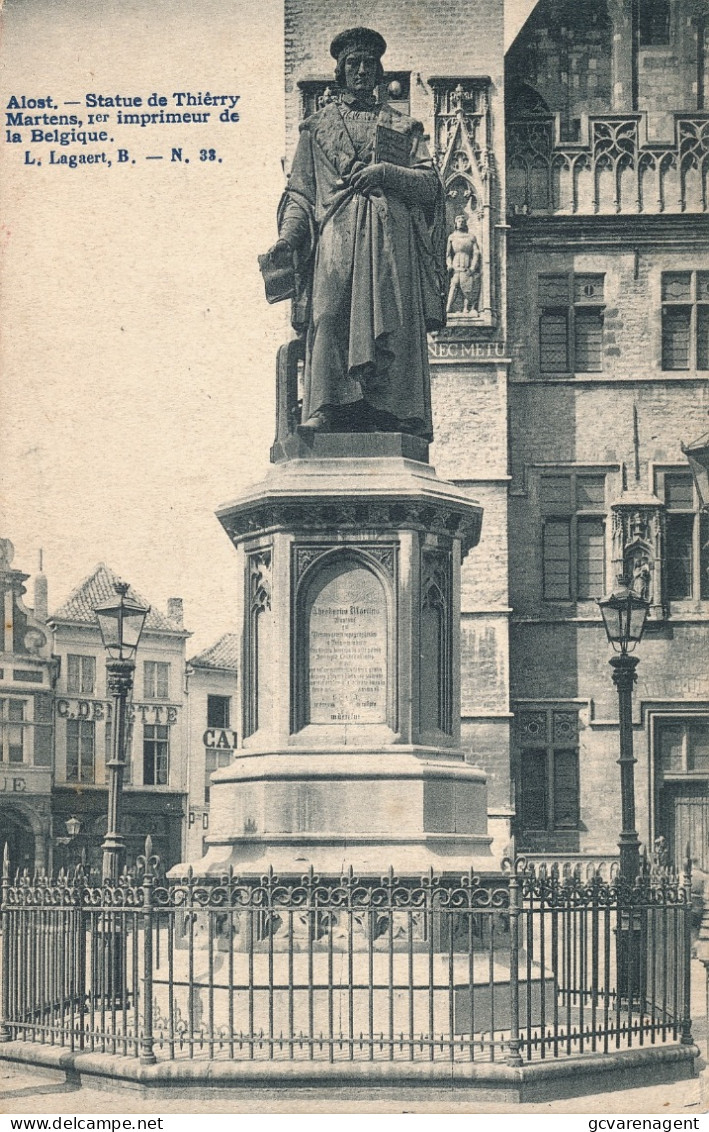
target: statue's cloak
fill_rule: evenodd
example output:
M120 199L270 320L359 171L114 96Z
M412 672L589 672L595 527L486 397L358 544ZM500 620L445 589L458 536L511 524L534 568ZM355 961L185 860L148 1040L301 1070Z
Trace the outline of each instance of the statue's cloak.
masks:
M293 326L307 330L304 419L326 404L345 405L365 398L375 407L400 419L423 421L426 436L432 431L426 333L444 326L447 283L444 189L427 151L420 123L386 106L367 121L347 119L333 102L304 121L288 184L279 213L279 226L297 220L301 236L299 243L298 292L293 303ZM344 180L356 162L372 160L377 124L405 135L410 144L408 169L394 169L382 188L366 196L354 192Z

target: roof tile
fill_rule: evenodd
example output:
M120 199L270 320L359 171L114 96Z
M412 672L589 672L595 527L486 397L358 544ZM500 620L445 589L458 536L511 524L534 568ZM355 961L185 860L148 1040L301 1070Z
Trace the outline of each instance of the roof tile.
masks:
M121 579L104 563L99 563L91 574L73 591L69 597L50 617L49 621L92 624L96 624L95 606L116 596L114 584ZM169 619L152 604L145 623L145 629L161 632L184 633L184 629ZM146 606L151 604L130 586L128 595Z

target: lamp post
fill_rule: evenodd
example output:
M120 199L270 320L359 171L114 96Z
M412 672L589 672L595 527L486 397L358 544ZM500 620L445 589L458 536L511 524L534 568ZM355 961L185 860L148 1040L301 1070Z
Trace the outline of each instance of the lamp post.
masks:
M616 653L610 660L613 672L613 681L618 691L619 711L619 736L620 756L618 761L621 772L621 804L622 818L619 844L621 877L632 885L637 877L639 868L639 841L635 825L634 764L632 721L632 690L637 678L638 657L629 655L641 640L649 607L648 602L620 580L612 593L598 602L608 638Z
M122 810L123 775L125 767L126 711L128 698L133 686L136 651L149 609L128 596L128 583L118 582L113 585L117 598L94 607L104 645L108 654L107 669L108 690L113 699L113 725L111 757L107 764L109 773L108 792L107 830L102 846L102 876L104 881L117 881L125 847L125 840L120 831Z

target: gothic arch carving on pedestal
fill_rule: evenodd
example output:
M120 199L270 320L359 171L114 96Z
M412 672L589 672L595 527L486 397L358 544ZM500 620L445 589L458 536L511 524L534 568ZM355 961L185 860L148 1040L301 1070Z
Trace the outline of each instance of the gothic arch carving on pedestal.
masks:
M321 549L314 557L298 555L305 547L294 548L294 591L295 629L293 647L292 731L297 731L308 725L384 724L396 731L396 612L395 547L339 546ZM309 558L301 572L297 566Z

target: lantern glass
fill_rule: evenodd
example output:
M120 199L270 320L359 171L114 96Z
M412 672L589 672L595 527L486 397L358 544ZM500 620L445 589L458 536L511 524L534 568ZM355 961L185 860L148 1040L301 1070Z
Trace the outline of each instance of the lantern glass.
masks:
M81 825L79 821L76 817L72 816L64 823L70 838L76 837L81 829Z
M649 608L648 602L623 583L619 583L612 593L598 602L609 641L616 650L624 654L633 649L641 640Z
M149 609L127 595L128 587L125 583L116 583L114 587L118 598L95 607L95 611L104 645L110 657L117 660L133 660Z

